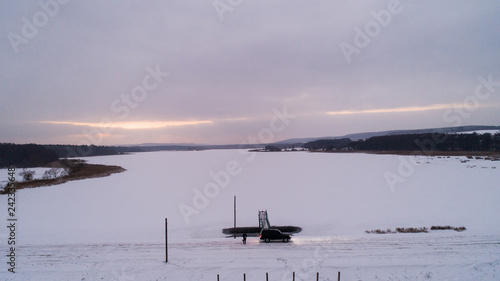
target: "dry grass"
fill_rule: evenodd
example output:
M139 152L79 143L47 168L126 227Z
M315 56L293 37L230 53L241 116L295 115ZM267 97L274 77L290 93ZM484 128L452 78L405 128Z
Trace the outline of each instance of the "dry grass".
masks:
M399 233L428 233L428 229L425 227L415 228L409 227L411 228L396 228L396 231Z
M369 230L365 231L365 233L372 234L385 234L406 233L428 233L429 231L428 227L423 227L415 228L411 227L409 228L396 228L396 230L386 229L388 230L379 230L381 229L373 230ZM442 226L431 226L430 230L453 230L459 232L464 231L467 229L465 227L461 226L462 227Z
M365 232L369 234L392 234L397 232L391 230L391 229L384 230L376 229L378 230L373 230L367 231L369 230L365 231Z
M431 230L453 230L459 232L464 231L467 229L463 226L459 227L445 226L433 226L432 225Z

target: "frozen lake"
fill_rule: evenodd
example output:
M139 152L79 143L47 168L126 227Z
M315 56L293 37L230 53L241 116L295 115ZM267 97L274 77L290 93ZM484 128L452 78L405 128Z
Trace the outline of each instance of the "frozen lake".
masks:
M242 274L247 272L247 280L265 280L265 272L269 272L273 280L291 280L291 271L297 271L297 277L313 279L316 271L326 276L320 280L336 280L336 271L342 271L343 280L473 280L499 280L500 258L500 185L500 162L460 157L441 158L384 155L293 152L261 153L233 150L213 150L192 152L160 152L86 158L91 163L120 165L128 171L108 177L69 182L61 185L19 191L16 196L17 230L16 234L17 274L7 273L6 257L2 254L0 273L3 280L215 280L218 272L227 280L242 280ZM292 243L259 243L257 238L250 237L246 246L239 240L225 238L220 229L233 226L233 196L237 196L238 226L258 226L257 211L267 208L271 225L300 225L304 231L295 235ZM366 235L365 230L405 227L430 227L434 225L466 226L466 232L443 231L415 234ZM170 263L164 264L164 218L169 220ZM7 223L7 197L0 197L0 218ZM0 241L6 241L8 235L4 226L0 233ZM2 250L7 251L7 245L3 243Z

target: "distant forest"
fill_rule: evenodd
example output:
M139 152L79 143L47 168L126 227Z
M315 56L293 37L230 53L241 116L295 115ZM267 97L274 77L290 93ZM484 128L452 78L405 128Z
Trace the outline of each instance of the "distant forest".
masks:
M137 152L166 151L164 150L200 150L201 148L197 147L178 145L167 145L145 146L116 146L74 145L44 145L44 147L52 151L56 152L59 158L80 157L98 156L109 155L116 155Z
M469 134L455 134L433 133L427 133L423 134L408 134L381 136L377 136L366 139L355 141L351 141L347 139L320 140L306 143L303 147L313 150L323 150L327 151L338 150L371 151L409 151L424 150L447 151L500 151L500 133L492 134L488 133L482 134L473 133Z
M318 140L309 142L305 144L304 143L304 148L306 148L310 150L330 150L328 151L342 149L347 147L352 143L351 139L347 138L344 138L340 139L336 139Z
M8 143L2 143L0 146L0 168L11 167L9 166L22 167L34 167L46 165L48 163L58 160L58 156L56 152L46 149L43 145L30 144L26 144L20 145Z
M67 145L48 145L24 144L0 143L0 168L4 168L12 166L19 168L34 167L44 166L61 158L88 157L93 156L116 155L137 152L159 151L166 150L195 150L200 148L185 146L178 146L174 145L166 146L129 146L131 147L123 146Z

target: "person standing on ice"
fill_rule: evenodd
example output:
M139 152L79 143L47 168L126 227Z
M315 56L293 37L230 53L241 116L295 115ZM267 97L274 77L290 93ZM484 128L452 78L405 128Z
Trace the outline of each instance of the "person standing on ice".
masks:
M245 232L243 235L243 244L247 244L246 243L247 234Z

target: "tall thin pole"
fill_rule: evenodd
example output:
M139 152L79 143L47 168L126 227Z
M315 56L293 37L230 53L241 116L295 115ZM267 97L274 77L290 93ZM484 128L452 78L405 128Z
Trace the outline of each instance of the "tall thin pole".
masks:
M168 222L166 217L165 220L165 262L168 262Z
M234 239L236 239L236 196L234 196L234 230L233 228L234 235Z

